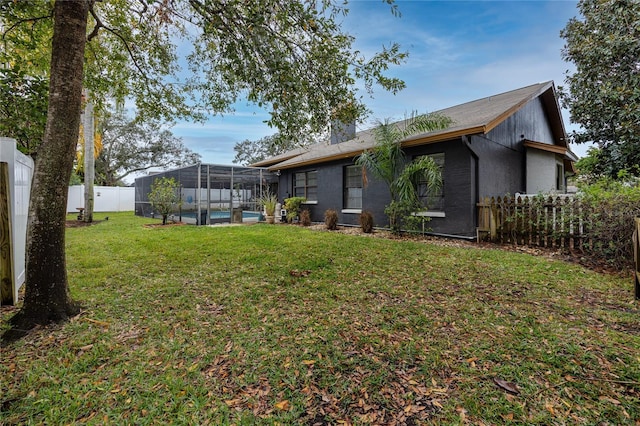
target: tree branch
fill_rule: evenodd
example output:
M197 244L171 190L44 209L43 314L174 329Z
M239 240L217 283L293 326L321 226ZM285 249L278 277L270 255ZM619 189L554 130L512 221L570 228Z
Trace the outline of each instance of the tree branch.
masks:
M51 13L47 15L33 18L23 19L20 20L15 23L8 28L2 34L2 40L4 40L7 34L20 25L26 23L34 23L38 21L53 18L53 11L51 11Z
M88 35L87 40L89 42L95 37L96 37L98 33L100 28L104 28L105 27L101 20L95 11L93 6L96 3L92 2L90 4L89 10L92 16L96 22L96 24L91 33Z

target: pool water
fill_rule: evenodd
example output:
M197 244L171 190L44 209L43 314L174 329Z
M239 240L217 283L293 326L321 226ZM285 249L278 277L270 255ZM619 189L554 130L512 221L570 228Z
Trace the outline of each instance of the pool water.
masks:
M210 211L210 219L216 220L225 219L230 219L230 211ZM242 214L243 219L259 219L261 213L253 211L243 211ZM181 217L187 218L191 218L195 219L197 215L197 212L183 212Z

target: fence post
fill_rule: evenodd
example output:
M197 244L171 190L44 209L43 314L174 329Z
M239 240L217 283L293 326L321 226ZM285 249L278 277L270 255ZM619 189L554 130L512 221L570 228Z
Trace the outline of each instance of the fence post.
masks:
M13 264L14 260L12 247L11 216L11 201L10 196L8 164L4 162L0 162L0 305L9 304L15 304L14 297L14 277Z
M496 242L497 238L497 213L498 215L495 199L492 197L490 200L489 216L489 220L490 238L491 242Z
M635 299L640 301L640 236L640 217L636 217L634 225L633 241L634 255L634 275Z

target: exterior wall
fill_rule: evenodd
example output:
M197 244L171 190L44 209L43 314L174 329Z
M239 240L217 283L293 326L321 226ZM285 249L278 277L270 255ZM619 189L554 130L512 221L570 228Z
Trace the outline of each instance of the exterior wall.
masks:
M487 136L479 135L474 135L469 138L470 142L469 145L478 158L477 170L478 178L478 196L481 197L503 196L508 193L524 192L525 186L525 166L524 149L515 149L500 143L501 141L489 139Z
M551 166L554 171L551 178L555 183L555 157L548 159L549 163L544 165L539 162L528 166L526 151L523 145L524 139L549 144L554 144L554 139L541 98L535 98L528 103L515 113L485 135L472 135L470 145L479 158L478 166L479 192L479 197L488 197L527 192L527 172L536 173L535 168L543 166L545 170Z
M295 173L317 170L318 194L318 201L303 204L301 209L308 209L311 214L311 220L315 222L323 222L325 210L333 209L338 212L339 223L347 225L359 225L359 214L343 212L343 203L344 167L353 164L353 158L348 159L283 171L280 177L279 186L279 200L283 203L285 198L293 196L293 177ZM374 217L375 226L385 226L386 218L383 212L384 206L390 202L388 191L384 183L371 179L368 186L363 189L363 210L370 210Z
M429 154L444 153L445 159L445 165L443 173L444 187L444 217L432 217L428 225L434 233L468 236L475 235L475 207L476 202L475 187L475 168L476 160L461 139L416 147L406 151L410 158Z
M486 135L490 139L498 142L503 145L512 149L522 150L522 141L526 139L537 142L554 145L555 141L550 127L546 111L540 98L535 98L529 102L514 114L505 120Z
M421 155L445 153L444 183L445 211L444 217L433 217L427 225L436 233L451 234L468 236L475 235L475 211L476 197L475 192L476 160L460 139L446 142L411 148L405 151L409 160ZM328 208L338 211L339 224L359 226L359 213L345 212L343 206L344 167L353 164L353 158L308 167L283 171L280 177L279 190L279 199L283 200L293 195L293 175L297 172L317 170L318 176L318 202L303 204L302 209L309 209L312 222L324 222L324 213ZM363 204L362 211L371 211L375 226L388 226L388 220L383 210L390 201L390 196L386 184L369 176L367 188L363 188Z
M556 174L558 165L563 166L562 162L557 160L556 154L534 149L527 149L526 164L527 169L526 176L526 193L531 194L554 192L558 190L557 186L557 178ZM562 188L558 189L562 192Z

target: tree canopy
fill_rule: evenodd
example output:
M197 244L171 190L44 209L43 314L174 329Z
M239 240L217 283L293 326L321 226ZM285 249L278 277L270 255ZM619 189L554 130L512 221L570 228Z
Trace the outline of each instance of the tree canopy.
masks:
M163 169L198 163L200 156L184 146L182 139L176 137L158 120L149 119L145 122L135 119L131 119L121 113L107 115L101 122L99 126L102 137L102 148L96 160L96 183L100 185L115 186L123 183L123 179L133 174L143 172L152 168L159 168Z
M0 135L16 139L18 149L26 155L33 155L43 138L46 118L48 91L48 81L45 77L34 75L28 75L20 69L0 69Z
M331 1L311 2L280 0L240 1L177 0L164 2L113 0L108 2L91 2L83 82L99 110L105 110L107 102L113 100L120 106L130 99L135 105L136 113L144 120L148 117L169 121L176 119L204 120L209 115L233 112L234 102L245 99L268 109L272 115L268 122L289 140L324 130L329 120L336 117L348 121L362 117L366 110L362 94L354 90L356 81L360 80L367 91L371 92L375 84L395 92L405 87L402 81L384 74L390 64L401 64L407 56L395 43L368 58L353 48L354 37L343 31L339 20L349 12L344 3ZM5 0L1 3L5 49L0 61L43 76L48 72L53 2L17 2Z
M235 155L234 160L234 164L245 165L249 165L265 159L269 157L274 156L292 149L297 145L292 141L282 141L275 135L269 135L254 141L247 139L241 142L237 142L234 146Z
M592 142L600 146L599 159L607 164L601 172L615 178L619 171L626 170L635 174L640 174L638 167L640 163L640 58L640 3L633 0L602 1L598 0L581 0L578 5L581 17L571 19L561 33L566 42L562 53L564 59L574 64L577 70L566 77L567 88L561 88L563 105L569 108L572 120L583 128L572 135L573 142L578 143Z
M267 158L281 154L293 149L319 142L326 139L328 133L324 132L318 134L305 136L301 135L295 139L286 138L278 133L261 138L255 141L252 141L247 139L234 145L234 150L236 154L234 158L234 164L249 165L263 160Z

